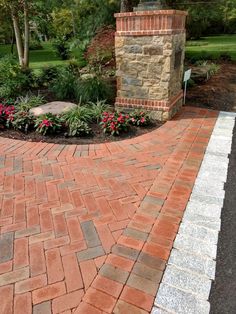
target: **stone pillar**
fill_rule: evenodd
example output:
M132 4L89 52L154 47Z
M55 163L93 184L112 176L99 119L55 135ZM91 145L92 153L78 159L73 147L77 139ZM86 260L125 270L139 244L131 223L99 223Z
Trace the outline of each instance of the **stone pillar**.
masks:
M183 11L169 10L151 10L149 11L140 11L125 13L119 13L115 15L117 24L115 43L117 71L117 96L115 105L117 109L125 110L144 109L152 112L153 117L159 120L164 121L172 118L182 105L183 99L182 82L184 65L185 45L185 25L187 13Z

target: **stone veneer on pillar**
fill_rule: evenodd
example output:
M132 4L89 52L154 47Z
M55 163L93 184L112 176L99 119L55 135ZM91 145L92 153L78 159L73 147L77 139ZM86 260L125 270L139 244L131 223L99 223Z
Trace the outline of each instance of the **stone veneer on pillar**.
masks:
M152 112L152 116L158 120L164 121L172 118L181 107L183 100L182 81L184 66L185 44L186 39L185 26L187 13L183 11L169 10L154 10L152 11L141 11L115 14L117 26L115 40L115 44L117 71L117 89L116 108L124 110L137 109L144 109Z

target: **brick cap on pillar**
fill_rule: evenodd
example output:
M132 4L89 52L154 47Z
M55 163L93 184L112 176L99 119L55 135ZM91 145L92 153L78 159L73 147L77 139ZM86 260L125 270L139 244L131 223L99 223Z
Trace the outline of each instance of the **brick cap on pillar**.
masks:
M152 11L144 11L120 13L115 14L116 20L116 36L146 36L163 35L183 33L185 32L185 25L187 13L188 12L176 10L154 10Z
M188 12L179 10L151 10L149 11L141 11L131 12L117 13L113 15L117 18L120 17L138 16L156 15L180 15L187 16L188 14Z

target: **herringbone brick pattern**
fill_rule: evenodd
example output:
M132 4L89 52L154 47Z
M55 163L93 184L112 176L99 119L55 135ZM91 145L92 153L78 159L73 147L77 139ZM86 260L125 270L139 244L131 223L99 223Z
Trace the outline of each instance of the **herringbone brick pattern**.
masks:
M57 313L146 313L151 310L152 304L182 216L218 113L200 109L187 108L176 119L167 123L159 129L137 138L113 143L95 145L71 146L42 143L24 142L0 138L0 293L1 299L0 314Z

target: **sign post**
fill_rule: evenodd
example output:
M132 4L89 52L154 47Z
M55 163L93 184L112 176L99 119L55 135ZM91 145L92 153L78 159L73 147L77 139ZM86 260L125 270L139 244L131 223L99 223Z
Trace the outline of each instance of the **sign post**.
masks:
M184 77L184 81L183 79L184 83L184 104L186 103L186 99L187 85L188 80L190 79L192 70L190 69L186 71L185 70Z

